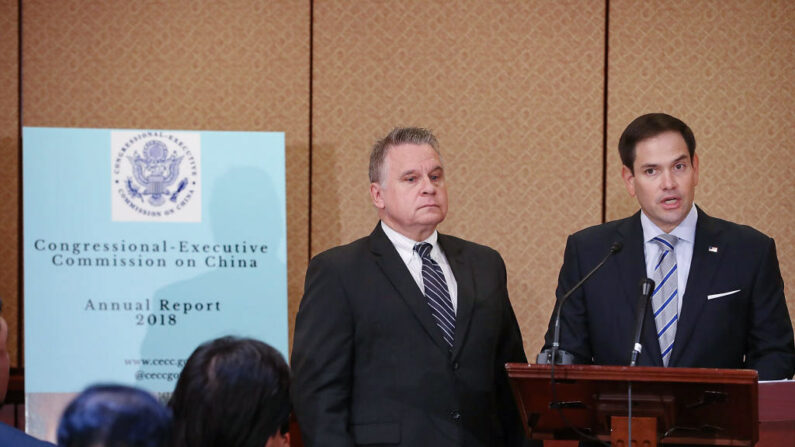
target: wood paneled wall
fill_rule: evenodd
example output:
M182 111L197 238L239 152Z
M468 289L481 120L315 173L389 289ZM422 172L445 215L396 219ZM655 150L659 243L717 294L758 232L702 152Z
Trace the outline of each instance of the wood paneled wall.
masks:
M756 227L776 238L785 282L795 281L793 222L795 114L795 5L791 2L720 1L688 2L580 1L356 1L336 0L251 2L247 0L138 2L0 0L0 173L3 177L0 243L0 293L12 331L12 363L19 364L15 343L19 296L19 116L27 126L56 126L286 131L287 148L288 260L290 328L300 299L309 255L368 234L378 220L367 195L367 156L372 143L397 125L419 125L435 129L447 167L451 199L450 214L440 229L500 250L508 266L509 288L531 358L539 349L551 308L566 235L603 220L626 216L637 208L620 183L616 144L623 127L638 114L661 110L680 116L695 129L701 161L701 180L695 200L709 213ZM22 111L19 107L19 26L22 30Z
M20 231L20 203L19 98L19 12L17 0L0 0L0 178L4 179L0 184L0 299L3 303L2 314L7 321L9 329L8 348L11 358L12 365L16 365L20 333L18 322L19 309L18 300L18 289L21 276L19 247Z

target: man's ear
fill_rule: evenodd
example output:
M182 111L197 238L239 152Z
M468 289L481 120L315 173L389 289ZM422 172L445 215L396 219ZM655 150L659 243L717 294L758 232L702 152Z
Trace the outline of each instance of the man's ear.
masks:
M692 161L692 165L694 173L693 186L695 186L698 184L699 172L699 160L698 155L694 154L693 157Z
M635 178L633 172L626 166L622 164L622 170L621 174L625 184L625 186L630 196L635 197L635 193L634 182Z
M370 193L372 201L375 207L382 210L385 206L383 198L383 190L380 184L376 182L370 184Z
M277 432L266 441L265 447L290 447L290 435L289 431L284 434Z
M6 322L2 316L0 316L0 406L1 406L5 398L7 390L10 372L9 369L9 355L6 349L7 338L8 334L8 328Z

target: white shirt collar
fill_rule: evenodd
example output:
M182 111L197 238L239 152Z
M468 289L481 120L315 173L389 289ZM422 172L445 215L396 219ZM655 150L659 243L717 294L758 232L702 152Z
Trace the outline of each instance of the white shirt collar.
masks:
M691 209L683 220L677 227L673 229L670 233L679 239L690 243L694 243L698 214L694 203ZM644 241L648 242L660 234L665 233L660 228L649 219L645 213L641 210L641 221L644 237Z
M388 226L385 222L381 221L381 227L388 238L392 243L405 263L408 263L414 253L414 246L420 242L426 242L431 244L434 249L438 249L437 244L438 233L436 230L427 238L423 241L416 241L400 233Z

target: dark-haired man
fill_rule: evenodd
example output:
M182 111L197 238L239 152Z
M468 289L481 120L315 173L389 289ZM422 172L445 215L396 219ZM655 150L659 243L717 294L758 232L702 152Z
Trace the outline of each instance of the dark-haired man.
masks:
M170 447L169 441L172 419L171 412L165 407L150 393L142 389L125 385L107 384L91 385L79 394L65 409L61 417L57 432L58 445L65 447L122 447L126 446L145 447Z
M291 366L294 372L293 403L306 446L400 445L405 446L512 446L524 443L522 427L508 386L505 362L526 362L519 328L507 295L505 266L499 254L492 249L436 232L436 227L445 218L448 206L445 174L436 139L426 128L397 128L373 147L370 162L370 195L381 220L369 236L319 254L309 263L304 294L296 320Z
M643 348L637 364L648 366L733 368L757 369L762 380L790 378L795 371L795 347L774 240L754 229L711 217L694 205L695 188L698 183L699 164L694 135L684 122L665 113L642 115L630 123L620 138L619 149L623 165L622 176L629 194L637 199L641 210L630 217L585 229L570 236L567 242L557 290L558 298L566 292L607 254L612 244L618 242L624 245L562 308L560 348L573 354L577 363L628 365L633 347L632 339L640 279L648 277L655 281L650 310L646 315L641 341ZM546 347L553 341L554 314L546 336Z

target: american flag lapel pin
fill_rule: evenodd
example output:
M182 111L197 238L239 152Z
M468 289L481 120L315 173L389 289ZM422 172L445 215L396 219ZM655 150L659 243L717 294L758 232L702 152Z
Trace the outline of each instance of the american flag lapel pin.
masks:
M718 253L718 247L714 246L709 246L708 249L709 252L712 253Z

